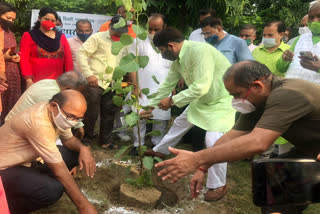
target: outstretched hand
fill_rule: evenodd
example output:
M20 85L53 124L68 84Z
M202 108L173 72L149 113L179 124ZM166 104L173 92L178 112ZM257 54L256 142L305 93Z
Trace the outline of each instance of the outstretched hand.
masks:
M159 172L158 171L158 176L162 176L162 179L165 180L170 179L172 184L173 183L179 180L186 175L194 172L200 165L198 162L197 155L196 157L195 153L189 151L176 149L169 147L169 151L174 154L176 155L176 157L159 163L154 166L158 168L161 167L166 167Z
M198 197L202 188L203 183L205 175L205 173L203 171L197 170L194 174L190 182L190 186L191 194L192 199Z

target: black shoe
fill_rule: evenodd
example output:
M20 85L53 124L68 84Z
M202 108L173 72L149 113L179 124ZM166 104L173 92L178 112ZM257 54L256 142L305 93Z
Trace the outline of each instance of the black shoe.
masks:
M137 147L133 147L129 153L130 156L138 156L139 154L138 149L137 151Z

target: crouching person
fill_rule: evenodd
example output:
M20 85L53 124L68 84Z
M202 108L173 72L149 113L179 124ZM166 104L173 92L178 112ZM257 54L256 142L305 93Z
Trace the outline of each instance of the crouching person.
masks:
M69 170L79 163L80 169L84 166L88 176L93 177L95 172L95 162L91 154L89 147L82 145L80 141L71 135L67 136L65 130L69 129L81 120L86 111L86 101L80 92L73 90L65 90L53 96L49 102L43 102L36 104L15 116L0 128L0 175L2 179L6 194L11 214L23 214L31 212L55 203L62 195L64 190L77 207L81 214L97 214L95 207L89 203L89 202L81 192L69 172ZM56 140L59 135L64 145L64 150L60 152L56 145ZM39 158L43 160L45 164L30 164ZM74 160L78 157L78 161Z

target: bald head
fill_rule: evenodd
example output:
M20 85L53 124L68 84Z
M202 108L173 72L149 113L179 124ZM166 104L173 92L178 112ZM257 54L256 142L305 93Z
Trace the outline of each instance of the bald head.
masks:
M162 30L166 25L166 20L165 16L159 13L153 13L155 14L151 14L149 18L149 33L154 35L158 32Z

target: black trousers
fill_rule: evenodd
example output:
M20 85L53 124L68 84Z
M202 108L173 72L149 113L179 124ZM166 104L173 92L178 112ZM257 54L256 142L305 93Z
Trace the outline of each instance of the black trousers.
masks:
M84 144L90 144L94 137L94 130L95 124L100 111L100 123L99 140L99 144L103 144L112 143L112 134L115 116L116 114L120 112L121 108L113 104L112 98L115 94L110 91L103 95L101 94L105 91L100 87L88 87L87 92L86 98L88 107L85 115L84 124L85 133Z
M0 171L0 173L3 184L5 190L9 208L11 214L26 214L28 213L50 205L59 200L64 191L63 185L54 177L52 171L44 164L38 163L33 163L31 167L20 166L16 166ZM73 152L62 146L58 146L62 156L68 168L71 169L78 165L78 153Z

